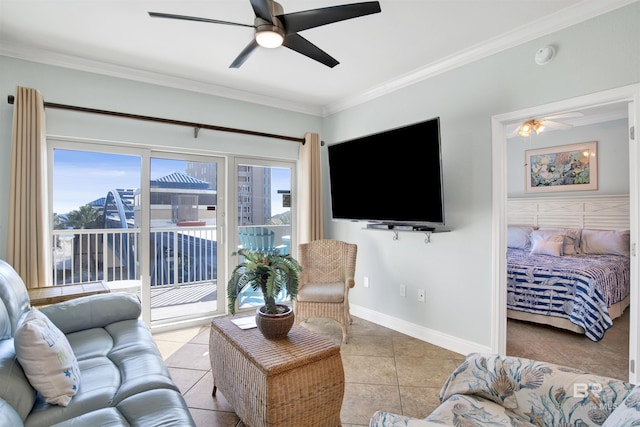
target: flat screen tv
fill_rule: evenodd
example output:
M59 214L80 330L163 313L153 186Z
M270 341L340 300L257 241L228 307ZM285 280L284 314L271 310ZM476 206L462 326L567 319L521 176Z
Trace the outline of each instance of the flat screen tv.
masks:
M375 224L394 225L436 226L445 224L442 162L441 156L440 121L437 117L425 121L357 138L328 146L328 162L330 178L331 210L333 220L367 221Z

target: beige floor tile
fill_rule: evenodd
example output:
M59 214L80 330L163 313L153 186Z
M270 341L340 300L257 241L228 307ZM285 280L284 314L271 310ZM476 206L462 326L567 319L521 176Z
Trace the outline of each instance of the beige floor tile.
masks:
M401 413L401 406L399 392L397 386L390 385L368 384L351 383L347 382L345 388L345 397L342 408L341 415L341 421L345 424L367 425L371 416L375 411L380 409L396 413Z
M431 387L415 387L399 386L402 410L402 414L412 417L423 419L439 406L440 402L438 397L441 387L429 388Z
M187 343L169 357L166 360L166 364L170 367L205 370L210 370L209 348L208 345L200 344Z
M213 384L213 379L210 371L207 371L205 375L186 393L184 395L185 399L190 407L196 407L194 408L234 412L233 408L226 399L221 390L217 390L215 396L212 396Z
M445 349L412 337L402 336L397 336L393 338L394 352L396 356L407 357L418 357L430 359L451 359L460 361L460 362L464 360L465 356Z
M209 343L210 332L210 328L211 327L207 326L203 327L199 328L201 329L199 333L192 339L189 342L197 344L201 344L208 345Z
M169 367L169 372L174 382L178 387L180 391L183 395L185 394L206 375L208 371L181 368Z
M353 317L353 323L349 327L349 331L350 335L371 336L403 336L403 334L388 328L357 318Z
M190 341L201 332L201 327L191 327L193 328L188 328L169 331L165 332L160 332L152 334L156 340L168 341L172 341L177 342L186 343Z
M394 345L393 338L389 336L363 336L355 335L350 337L349 342L341 345L341 355L348 355L373 356L388 357L394 357Z
M194 408L191 412L197 427L235 427L239 422L239 418L232 412L227 412L203 410Z
M166 360L183 346L185 343L173 341L164 341L156 339L155 341L157 345L164 360Z
M398 381L394 357L363 356L355 355L342 355L343 367L345 374L345 383L352 383L392 385L397 385Z
M458 361L447 359L431 359L416 357L397 357L395 359L398 375L398 382L399 386L430 387L436 388L442 386L452 371L459 365Z

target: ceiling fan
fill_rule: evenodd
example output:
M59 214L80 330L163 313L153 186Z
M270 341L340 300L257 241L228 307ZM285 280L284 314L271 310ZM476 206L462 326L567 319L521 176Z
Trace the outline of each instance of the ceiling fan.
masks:
M530 136L532 131L539 134L546 129L568 129L574 126L573 125L555 121L557 119L580 117L584 114L580 112L567 112L569 113L564 113L545 117L537 119L530 119L521 124L511 133L510 138L518 134L521 136L526 137Z
M379 1L373 1L335 6L285 14L281 5L273 0L250 0L255 14L254 25L252 25L206 18L153 12L148 12L151 17L185 20L227 25L255 28L255 37L240 53L231 64L229 68L239 68L258 46L274 48L282 45L321 63L331 68L335 67L339 62L322 50L298 34L298 32L323 25L381 12Z

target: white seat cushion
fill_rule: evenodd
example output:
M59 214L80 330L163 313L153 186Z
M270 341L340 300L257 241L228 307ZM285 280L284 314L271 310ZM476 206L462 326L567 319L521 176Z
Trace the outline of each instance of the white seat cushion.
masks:
M297 300L303 302L324 302L339 303L344 300L345 284L341 282L336 283L307 283L301 288L299 290L296 297Z

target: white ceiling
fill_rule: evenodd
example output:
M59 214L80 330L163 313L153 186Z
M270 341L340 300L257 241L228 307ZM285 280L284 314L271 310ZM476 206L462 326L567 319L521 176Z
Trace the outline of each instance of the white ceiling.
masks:
M416 81L533 39L638 0L380 0L382 12L304 31L300 34L341 62L334 68L329 68L287 48L268 49L260 48L237 70L228 66L253 37L253 29L233 26L187 21L149 18L148 11L197 16L253 25L254 11L247 0L0 0L0 54L13 57L155 83L250 101L317 115L326 115ZM280 0L285 13L357 2L357 0Z

